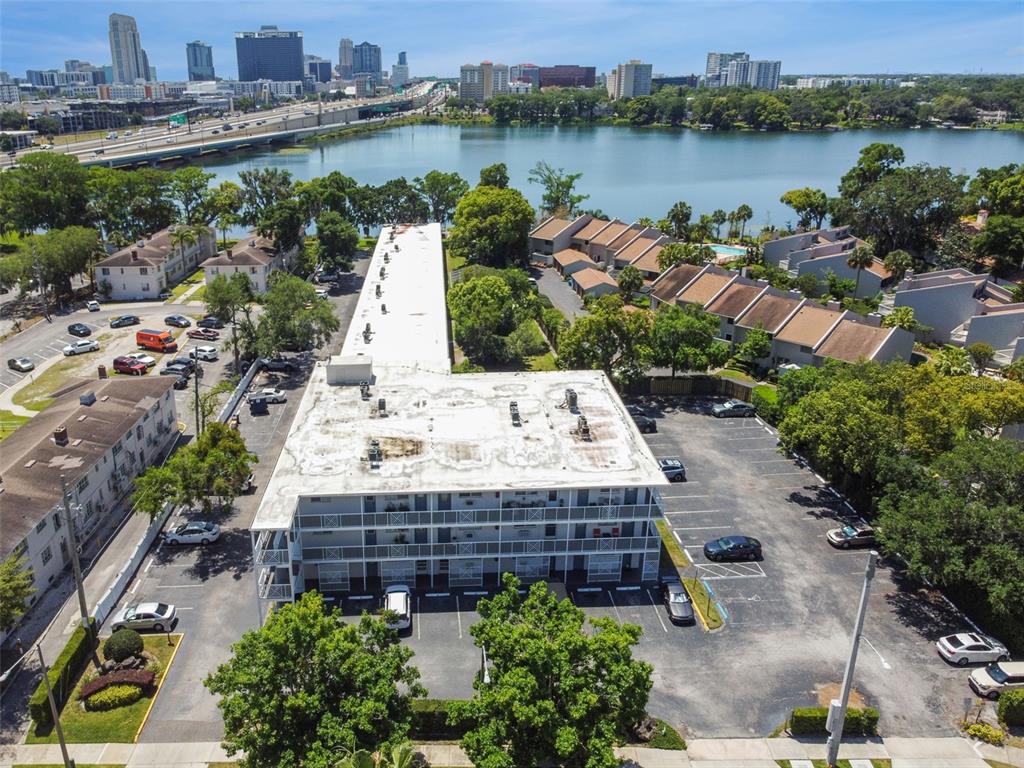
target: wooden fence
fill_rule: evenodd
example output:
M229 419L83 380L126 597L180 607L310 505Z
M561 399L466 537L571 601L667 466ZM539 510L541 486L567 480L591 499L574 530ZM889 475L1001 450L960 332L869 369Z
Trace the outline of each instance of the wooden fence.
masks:
M629 388L629 393L636 395L671 396L689 396L702 397L717 396L744 400L749 402L752 394L753 384L716 376L697 374L685 374L674 377L660 376L646 377Z

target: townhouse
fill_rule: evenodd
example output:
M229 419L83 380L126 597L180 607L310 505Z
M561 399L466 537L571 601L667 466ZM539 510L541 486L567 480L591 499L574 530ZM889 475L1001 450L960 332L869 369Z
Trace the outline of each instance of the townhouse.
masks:
M97 262L94 268L94 278L102 293L113 301L146 300L155 300L197 269L199 264L214 254L216 249L215 232L208 227L192 241L180 241L175 236L176 227L172 226L122 249Z
M857 280L857 271L847 265L850 252L866 243L850 233L849 227L836 227L805 232L768 241L763 246L763 259L786 271L794 278L804 274L811 274L824 283L830 270L839 278ZM892 281L892 274L876 257L871 264L860 272L856 295L860 298L874 296Z
M242 273L248 277L254 293L261 294L266 292L271 274L278 270L291 270L298 256L302 242L283 252L279 250L273 240L253 233L250 237L204 261L202 266L207 284L220 274L230 278L233 274Z

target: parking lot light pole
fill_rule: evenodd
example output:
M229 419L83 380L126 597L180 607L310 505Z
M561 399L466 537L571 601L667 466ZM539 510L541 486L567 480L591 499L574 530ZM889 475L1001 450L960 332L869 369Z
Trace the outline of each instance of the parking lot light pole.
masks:
M852 638L850 653L844 674L840 699L831 701L828 718L827 765L833 768L837 765L839 748L842 740L845 719L866 611L871 582L875 572L875 566L878 554L875 550L870 550L868 557L854 632Z
M36 648L41 666L49 704L58 741L61 749L62 757L65 768L75 768L75 763L69 757L61 725L59 719L59 714L53 695L48 674L49 670L45 663L42 653L41 647L38 643Z

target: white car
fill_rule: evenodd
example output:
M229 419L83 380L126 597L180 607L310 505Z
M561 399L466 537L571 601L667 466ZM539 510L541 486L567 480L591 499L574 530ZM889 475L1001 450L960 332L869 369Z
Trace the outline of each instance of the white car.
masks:
M287 399L285 394L281 389L265 388L251 394L249 398L261 398L270 403L284 403Z
M99 350L99 345L97 341L91 340L80 340L72 342L62 348L64 356L70 356Z
M183 524L164 532L164 540L169 545L192 544L206 545L217 540L220 534L219 526L210 522L196 521Z
M207 345L201 345L190 351L189 356L194 359L208 361L216 361L218 358L218 353L215 347Z
M111 631L115 632L123 628L138 629L153 629L159 632L169 629L173 626L176 614L176 610L174 604L155 603L148 603L130 604L116 612L111 619Z
M969 685L977 694L991 700L996 700L1002 692L1013 690L1024 690L1024 662L1015 662L1005 661L991 663L985 667L974 670L969 677Z
M323 299L327 299L329 296L329 292L325 289L319 288L315 291L317 298Z
M411 589L405 585L391 585L385 589L382 609L394 615L387 617L387 624L390 628L398 630L408 629L411 625Z
M100 311L101 307L97 301L93 300L86 301L86 308L91 312Z
M992 638L979 633L965 632L942 637L936 643L937 652L948 662L962 666L970 664L1005 661L1009 660L1009 652L1004 645Z
M128 353L126 356L131 358L140 363L144 364L147 368L151 368L155 366L157 362L155 358L143 352Z

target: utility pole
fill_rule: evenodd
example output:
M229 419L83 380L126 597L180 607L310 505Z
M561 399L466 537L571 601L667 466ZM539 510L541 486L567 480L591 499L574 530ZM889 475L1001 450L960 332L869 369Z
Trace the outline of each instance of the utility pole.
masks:
M52 322L48 311L48 306L45 287L45 283L42 274L42 265L38 253L34 244L30 246L30 250L33 260L33 265L36 278L42 300L44 316L48 322Z
M831 700L827 722L827 729L829 733L827 744L827 764L832 768L837 765L838 753L842 738L845 719L865 616L871 582L875 572L875 566L878 553L874 550L870 550L868 558L850 653L845 670L840 700Z
M200 419L199 379L201 374L201 366L196 358L194 374L194 399L195 435L198 437L202 430Z
M81 618L81 624L87 633L91 635L91 631L82 575L79 561L76 537L72 517L65 476L61 474L61 481L65 523L68 531L68 540L74 576L76 584Z
M75 768L75 763L69 757L61 725L59 719L59 713L53 695L48 676L48 669L45 663L42 653L41 647L38 643L36 648L43 673L43 679L45 683L48 699L58 740L61 750L63 761L65 768Z

